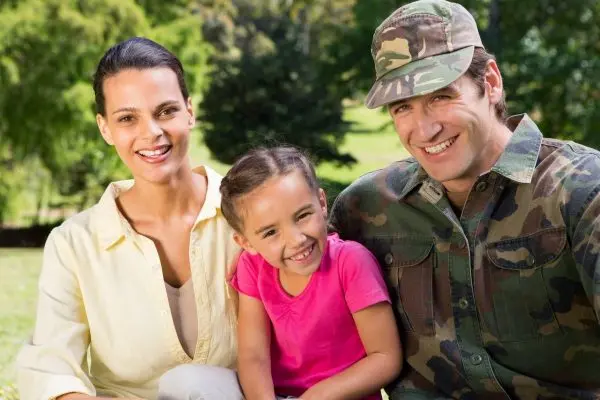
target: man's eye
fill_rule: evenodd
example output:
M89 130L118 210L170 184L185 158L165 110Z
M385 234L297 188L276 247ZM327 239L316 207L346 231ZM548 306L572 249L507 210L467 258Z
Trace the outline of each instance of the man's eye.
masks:
M433 100L434 102L446 100L450 99L450 96L446 95L438 95L433 98Z
M159 113L159 116L169 116L177 112L179 108L175 107L171 107L163 110Z
M129 115L127 115L120 117L118 120L118 122L125 123L133 121L133 116Z
M395 114L401 113L407 111L409 108L407 104L400 104L398 105L397 105L392 108L392 113Z

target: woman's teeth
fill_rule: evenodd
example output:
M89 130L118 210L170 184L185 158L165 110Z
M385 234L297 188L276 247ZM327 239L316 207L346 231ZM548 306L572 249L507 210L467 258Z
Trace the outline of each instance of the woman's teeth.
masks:
M449 147L456 141L456 137L454 138L449 139L446 141L441 143L434 146L429 147L425 147L425 151L429 154L436 154L440 153Z
M164 147L154 150L139 150L138 153L143 156L146 157L156 157L165 154L170 148L170 146L164 146Z

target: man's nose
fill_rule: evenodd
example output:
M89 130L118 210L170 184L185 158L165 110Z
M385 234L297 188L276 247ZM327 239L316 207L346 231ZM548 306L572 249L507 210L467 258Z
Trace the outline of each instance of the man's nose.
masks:
M420 142L430 142L440 133L442 129L442 125L439 121L436 114L424 108L414 113L414 122L415 132L413 132L417 134L416 139Z

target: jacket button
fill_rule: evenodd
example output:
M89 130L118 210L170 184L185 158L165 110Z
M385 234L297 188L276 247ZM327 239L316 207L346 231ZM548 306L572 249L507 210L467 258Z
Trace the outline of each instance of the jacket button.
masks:
M476 185L475 190L478 192L483 192L487 189L488 185L487 182L483 181L481 181Z
M385 256L384 260L387 266L388 265L392 265L394 258L392 254L391 253L387 253Z
M526 260L527 266L531 267L535 265L535 257L531 254L529 254Z
M483 360L482 356L478 354L473 354L470 359L472 364L475 365L479 365Z

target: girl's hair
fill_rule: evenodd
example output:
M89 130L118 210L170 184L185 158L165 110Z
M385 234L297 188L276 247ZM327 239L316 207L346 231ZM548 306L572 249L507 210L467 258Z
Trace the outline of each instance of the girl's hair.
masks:
M242 232L243 222L236 209L237 201L243 196L260 186L271 178L286 175L297 170L301 172L310 188L316 192L319 188L318 182L314 168L308 157L299 149L289 146L281 146L269 148L262 147L251 150L236 161L221 182L220 191L222 196L221 205L222 212L228 223L238 232Z
M106 79L117 74L122 70L129 69L136 69L140 70L161 67L165 67L170 69L176 74L181 92L186 101L189 96L184 77L184 71L181 63L178 58L165 48L159 44L149 39L140 37L133 37L117 44L110 48L103 56L98 65L94 76L93 85L95 94L96 112L104 116L106 112L103 84Z

